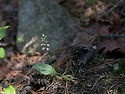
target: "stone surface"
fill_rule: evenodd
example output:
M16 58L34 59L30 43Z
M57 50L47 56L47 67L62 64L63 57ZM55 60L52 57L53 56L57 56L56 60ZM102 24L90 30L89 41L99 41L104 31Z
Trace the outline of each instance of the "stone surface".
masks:
M52 52L58 48L64 46L65 44L64 40L65 40L70 37L69 36L69 34L72 39L74 35L75 37L76 32L72 29L74 26L75 25L71 18L67 15L61 7L56 1L52 0L19 0L19 12L18 14L19 18L19 22L17 38L22 37L24 40L24 42L19 43L17 40L17 46L18 50L22 53L28 53L28 51L34 52L39 51L37 52L42 52L40 43L41 45L41 40L42 34L48 35L47 36L47 40L50 45L50 51Z

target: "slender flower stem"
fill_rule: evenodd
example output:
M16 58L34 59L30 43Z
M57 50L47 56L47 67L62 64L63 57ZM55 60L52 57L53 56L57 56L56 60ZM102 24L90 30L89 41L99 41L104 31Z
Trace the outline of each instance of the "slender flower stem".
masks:
M48 54L47 55L51 63L52 66L52 60L50 55L48 51Z
M96 26L97 32L97 36L98 48L100 44L100 36L99 38L100 34L99 31L98 27L99 29L98 22L98 17L96 7L95 0L93 0L93 5L95 13L96 21Z

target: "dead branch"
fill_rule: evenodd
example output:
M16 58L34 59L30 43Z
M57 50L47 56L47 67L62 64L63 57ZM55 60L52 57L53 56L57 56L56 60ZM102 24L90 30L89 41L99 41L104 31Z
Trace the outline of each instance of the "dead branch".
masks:
M112 38L110 39L115 38L125 38L125 35L113 34L108 35L104 35L100 34L100 37L107 38ZM81 31L82 31L91 35L96 35L96 33L95 32L91 32L86 29L83 28L77 25L76 24L75 28L80 30Z

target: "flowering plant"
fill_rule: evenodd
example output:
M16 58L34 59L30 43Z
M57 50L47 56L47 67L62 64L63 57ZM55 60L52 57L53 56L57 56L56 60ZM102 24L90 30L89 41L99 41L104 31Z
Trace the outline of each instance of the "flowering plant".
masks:
M49 51L49 45L46 39L48 37L43 34L42 35L42 39L41 37L42 42L41 47L42 45L42 50L47 52L47 53L43 55L47 55L52 65L51 58Z
M34 65L33 68L45 75L51 74L55 77L57 77L57 74L55 70L51 65L42 63L38 63ZM46 37L43 33L42 35L42 39L41 37L42 42L41 46L42 44L42 50L47 52L46 53L46 54L43 55L47 55L52 65L51 57L49 51L49 45L47 41L46 42L47 35Z

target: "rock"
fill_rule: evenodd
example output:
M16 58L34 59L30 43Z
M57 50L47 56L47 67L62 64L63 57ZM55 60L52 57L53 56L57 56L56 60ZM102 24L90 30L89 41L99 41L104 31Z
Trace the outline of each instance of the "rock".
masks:
M68 14L66 14L59 4L54 0L19 0L19 14L18 12L19 19L19 23L18 30L17 39L22 37L24 41L22 42L17 41L17 47L19 51L19 52L27 54L30 50L33 53L38 52L42 52L40 43L41 45L41 40L42 34L45 34L47 36L47 40L50 45L50 52L52 52L56 50L56 49L64 46L65 44L64 40L70 39L71 41L76 34L76 32L72 30L75 24L71 18L70 18ZM69 38L69 33L70 35L71 38Z

